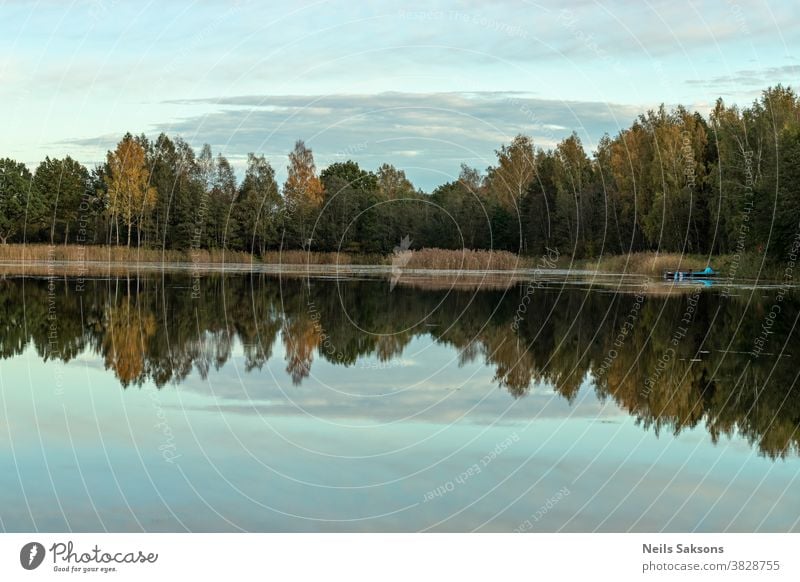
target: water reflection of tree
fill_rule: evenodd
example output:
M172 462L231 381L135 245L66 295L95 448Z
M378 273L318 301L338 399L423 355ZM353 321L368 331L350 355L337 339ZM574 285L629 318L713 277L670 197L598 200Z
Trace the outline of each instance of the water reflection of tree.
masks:
M481 360L495 370L495 381L515 397L522 397L536 384L545 384L570 401L585 387L617 403L647 429L677 433L701 425L715 441L727 435L742 434L767 455L776 456L799 452L800 407L792 359L773 356L788 339L797 339L791 325L797 316L797 299L787 296L773 328L771 348L759 358L729 352L750 352L769 306L711 293L703 294L684 338L674 344L672 340L686 312L688 296L647 297L636 310L636 296L571 289L549 291L538 289L516 332L511 327L526 288L522 286L505 291L425 290L397 287L391 293L385 281L370 280L339 282L280 280L264 276L211 276L202 278L200 298L191 299L191 278L176 276L87 280L80 294L72 281L40 279L7 279L0 281L0 358L14 357L31 345L42 358L68 361L87 349L99 354L123 385L179 383L195 370L202 377L228 363L235 345L241 346L247 371L259 369L270 359L279 336L284 349L287 375L298 386L309 376L315 359L346 367L369 355L385 362L401 356L415 337L427 336L456 350L458 366ZM620 345L618 335L632 312L638 315ZM654 372L667 352L672 355L660 375Z
M146 363L145 359L150 342L157 330L156 320L146 299L139 295L139 279L135 278L133 284L128 276L123 283L127 288L120 294L120 280L115 281L114 296L119 297L118 301L109 301L105 307L102 325L104 329L101 341L101 348L106 368L112 369L123 386L142 383L145 378Z
M321 330L317 323L305 314L299 314L292 316L287 316L282 327L281 333L286 355L286 370L295 385L299 385L303 379L309 376L314 355L320 345L321 335Z

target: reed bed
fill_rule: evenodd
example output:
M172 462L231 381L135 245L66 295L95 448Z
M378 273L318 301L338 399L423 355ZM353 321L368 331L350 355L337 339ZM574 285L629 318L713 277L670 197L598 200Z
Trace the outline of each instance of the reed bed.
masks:
M390 258L377 254L357 254L342 252L311 252L299 250L286 250L284 251L269 251L261 255L261 262L272 265L385 265L390 264Z
M269 251L260 256L238 251L218 250L166 250L150 248L128 248L123 246L22 244L0 245L0 261L3 274L19 271L19 265L26 265L25 272L32 272L31 268L56 263L66 267L80 265L84 271L135 268L139 265L160 266L209 265L217 269L225 265L244 267L252 265L268 268L318 266L328 268L339 266L382 266L403 272L414 270L480 271L484 270L507 271L536 268L536 258L519 256L506 251L423 249L396 253L387 255L326 252L308 252L300 250ZM704 269L709 263L708 256L671 253L639 252L625 255L604 256L599 259L583 259L570 262L571 257L562 256L558 262L559 267L614 273L622 273L660 277L663 271L679 268L687 270ZM711 257L710 264L723 277L731 276L737 280L759 279L764 280L778 280L782 278L785 264L774 259L763 261L763 256L756 253L744 253L740 256L720 255Z
M637 252L625 255L604 256L599 259L587 259L581 262L581 267L606 272L636 274L655 276L661 276L665 270L699 270L704 268L708 265L707 258L695 255L683 255L676 253ZM712 267L718 268L714 263Z
M267 252L261 257L264 264L298 265L381 265L404 269L449 270L511 270L531 267L530 260L506 251L464 250L449 250L434 248L425 248L418 250L411 250L388 255L366 254L311 252L296 250Z
M783 279L786 262L769 257L765 259L764 255L756 252L746 252L739 255L726 254L714 256L672 253L639 252L626 255L605 256L598 259L586 259L575 262L572 267L611 273L624 273L660 277L665 270L700 270L710 266L719 273L721 279L749 282L757 279L761 281L777 281Z
M145 248L132 248L117 246L94 245L88 246L72 245L22 244L0 245L0 262L29 264L54 262L97 263L115 263L124 264L147 263L249 263L254 260L253 256L245 252L221 250L168 250Z
M409 251L407 256L402 253L395 255L393 265L409 269L454 270L511 270L528 268L532 266L531 261L527 258L505 251L466 250L447 250L433 248Z

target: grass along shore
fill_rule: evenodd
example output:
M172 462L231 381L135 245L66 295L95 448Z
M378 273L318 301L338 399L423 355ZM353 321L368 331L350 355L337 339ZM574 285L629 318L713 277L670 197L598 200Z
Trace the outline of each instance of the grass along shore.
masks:
M196 264L203 265L233 265L318 266L355 265L374 266L396 266L408 269L472 270L519 270L533 267L533 260L504 251L423 249L414 251L405 251L396 255L363 254L324 252L308 252L300 250L272 251L259 255L236 251L218 250L170 250L108 246L53 245L41 244L9 244L0 246L0 264L7 266L36 266L51 263L66 263L85 264L90 268L94 265L126 265L134 268L137 264L176 265Z
M221 250L169 250L115 246L97 246L30 244L0 245L0 266L3 273L40 273L47 265L55 263L68 273L77 270L87 273L126 270L139 267L169 268L173 266L210 266L218 270L229 267L244 270L251 265L282 267L384 266L409 270L484 271L517 271L542 267L538 257L521 256L505 251L422 249L391 255L306 252L301 250L271 251L259 256L244 252ZM664 270L680 268L687 270L704 269L709 263L724 279L732 276L736 280L781 280L785 265L764 259L762 255L755 254L707 256L670 253L641 252L624 255L611 255L590 259L575 259L563 254L554 262L548 264L555 268L660 277Z
M744 253L740 255L700 255L671 253L640 252L624 255L609 255L592 259L580 259L573 262L571 268L609 273L621 273L643 275L660 278L665 270L701 270L710 265L719 275L720 280L730 280L749 281L757 279L761 281L778 281L783 279L785 265L756 253ZM562 259L558 267L569 268L569 262Z

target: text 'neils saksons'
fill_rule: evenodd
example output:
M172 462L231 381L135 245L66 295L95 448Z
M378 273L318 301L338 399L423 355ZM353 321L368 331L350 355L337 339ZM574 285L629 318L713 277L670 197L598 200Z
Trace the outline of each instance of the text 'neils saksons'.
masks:
M715 553L720 554L724 553L724 546L697 546L693 544L686 545L682 544L678 544L674 546L663 544L643 544L642 549L643 553Z

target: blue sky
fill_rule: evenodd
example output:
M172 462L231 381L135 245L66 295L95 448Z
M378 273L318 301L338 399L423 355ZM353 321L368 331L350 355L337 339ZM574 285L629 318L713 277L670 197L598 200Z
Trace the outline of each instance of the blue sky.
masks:
M549 148L575 129L589 149L604 132L615 133L639 113L660 103L682 103L705 112L719 95L730 102L749 103L768 85L779 83L796 85L800 74L800 13L794 0L715 0L519 1L378 2L138 1L107 0L37 1L0 0L0 154L34 165L45 156L70 155L89 165L97 163L125 131L179 134L197 147L207 141L241 167L248 151L264 153L282 176L293 140L303 138L313 148L319 166L352 158L371 170L385 160L405 169L417 185L427 189L453 178L463 161L482 169L492 162L494 149L520 132L532 135L537 144Z

